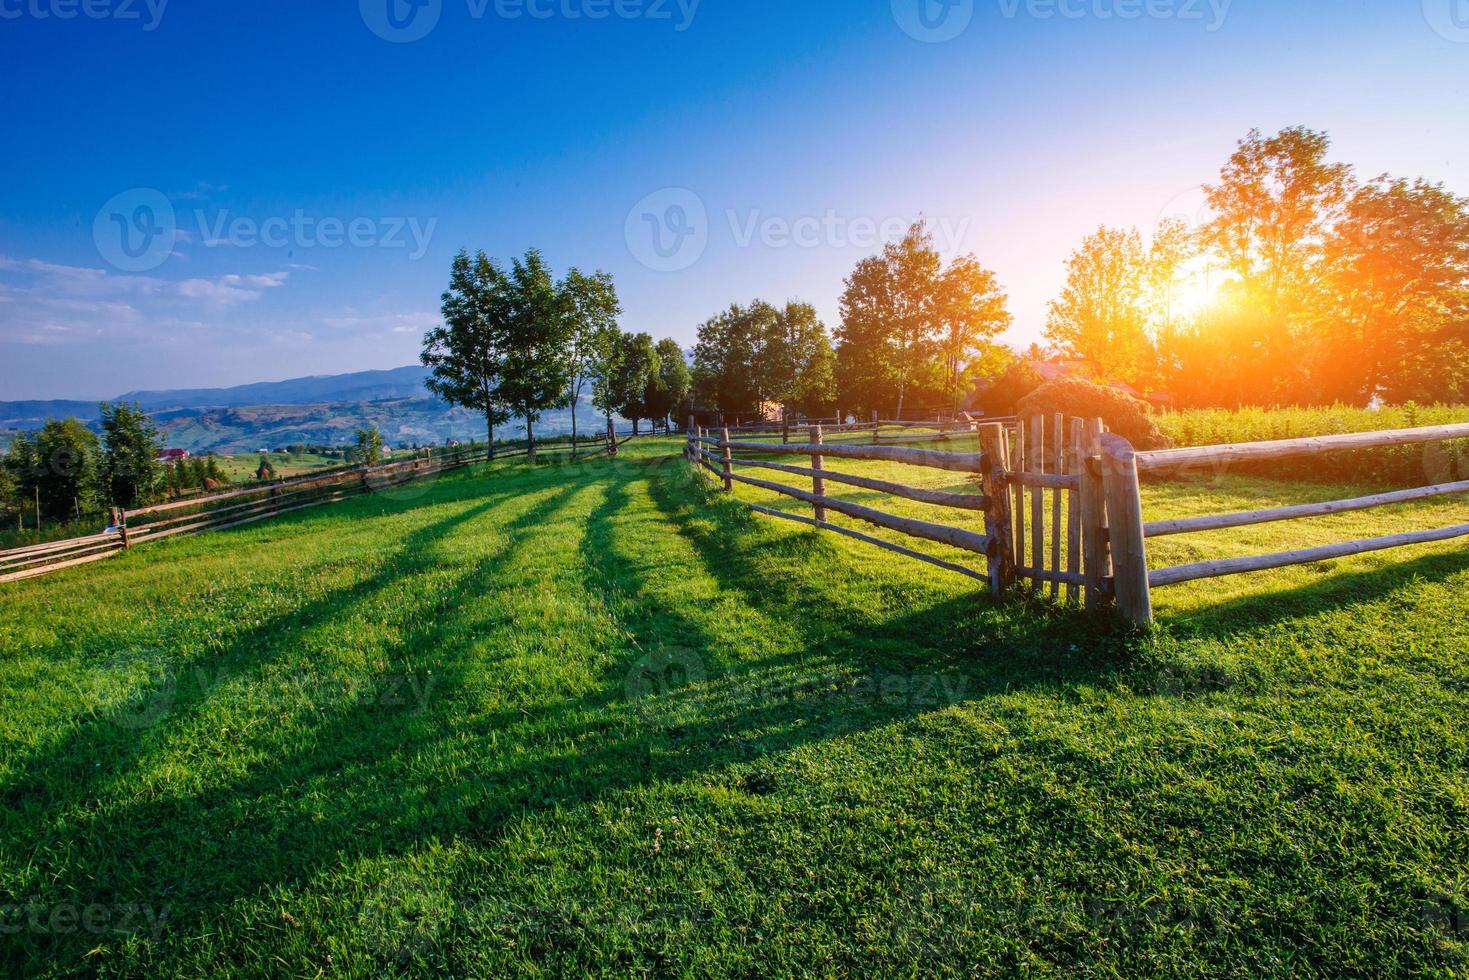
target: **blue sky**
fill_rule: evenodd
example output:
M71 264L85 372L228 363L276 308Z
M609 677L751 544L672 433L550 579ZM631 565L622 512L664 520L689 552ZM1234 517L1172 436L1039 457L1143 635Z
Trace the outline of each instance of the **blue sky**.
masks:
M807 299L835 326L842 277L887 234L923 213L947 252L975 252L1009 288L1017 343L1037 338L1068 251L1098 223L1151 225L1163 214L1196 215L1200 191L1247 129L1306 125L1332 133L1337 154L1361 172L1427 176L1469 194L1469 0L1338 2L1254 0L988 0L924 0L421 0L425 7L390 1L0 0L0 133L0 399L107 396L138 388L220 385L411 364L436 311L452 254L463 245L505 257L537 245L554 264L614 272L626 309L622 326L692 343L699 323L733 301Z

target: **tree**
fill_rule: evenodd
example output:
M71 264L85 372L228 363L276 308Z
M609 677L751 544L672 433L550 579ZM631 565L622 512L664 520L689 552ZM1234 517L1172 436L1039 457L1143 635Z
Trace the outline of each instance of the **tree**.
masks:
M652 417L648 399L650 393L655 391L660 367L660 358L650 335L646 333L625 334L621 337L610 388L616 412L632 422L634 435L639 433L639 419Z
M997 367L1001 357L994 341L1014 320L1007 307L1008 299L995 273L983 267L973 255L965 255L952 262L939 280L936 304L936 319L942 331L940 342L944 364L945 381L952 410L957 414L961 399L972 386L971 374L983 366Z
M507 328L505 336L505 355L498 392L508 406L526 420L529 462L535 459L534 424L543 411L566 404L572 372L571 345L574 327L565 293L555 282L540 252L530 248L523 257L514 261L509 279Z
M1469 356L1469 199L1454 195L1439 184L1381 177L1357 189L1325 246L1333 294L1340 298L1342 313L1323 326L1325 348L1316 374L1329 397L1362 403L1381 393L1393 400L1455 401L1469 393L1463 366Z
M590 366L589 377L591 384L593 406L604 413L609 432L613 430L613 415L622 403L622 393L619 389L621 370L621 358L624 347L624 334L614 327L599 334L596 339L597 353Z
M571 323L570 360L571 381L569 395L573 446L577 438L577 411L584 388L603 375L605 361L617 330L617 318L622 312L611 274L599 271L588 277L574 267L568 271L560 287Z
M762 320L764 333L760 347L761 370L759 374L762 400L779 402L787 410L807 411L808 406L826 406L833 397L832 358L831 347L825 326L819 319L814 307L807 303L792 301Z
M96 436L74 417L63 420L48 420L39 432L20 435L12 443L7 456L7 466L14 475L20 497L24 501L39 498L42 515L54 519L64 519L74 514L78 507L94 506L99 487L98 468L99 443Z
M266 454L262 453L259 457L259 463L255 475L256 479L262 481L271 481L277 479L277 472L269 458Z
M729 309L705 322L698 330L698 338L694 351L694 382L700 401L730 415L756 414L766 399L769 366L765 356L768 341L775 332L779 314L769 303L757 300L748 307L732 304Z
M1152 356L1146 331L1147 315L1145 290L1147 270L1141 239L1136 229L1121 230L1103 226L1087 237L1066 261L1067 278L1060 297L1050 303L1045 336L1069 355L1086 362L1097 377L1135 381L1147 370Z
M857 397L873 408L888 390L896 389L896 413L901 416L907 389L933 361L938 324L936 314L941 261L924 220L912 225L903 240L886 245L881 255L862 259L846 282L840 305L842 316L838 359L846 362L845 380L857 389Z
M104 494L114 506L127 509L144 502L152 494L159 475L158 453L160 449L158 429L152 420L136 403L130 406L120 402L115 405L104 403L100 406L103 435L103 455L101 461L100 483Z
M663 420L666 430L669 425L669 415L684 403L692 388L692 376L682 349L678 342L668 337L657 343L654 350L657 361L657 369L644 401L651 418Z
M445 323L424 336L421 362L433 371L424 386L447 402L481 413L485 417L489 456L494 457L494 426L507 422L511 414L500 392L508 339L510 283L503 270L480 251L472 262L467 251L461 250L453 261L449 287L442 296L442 313Z
M364 466L374 466L382 461L384 448L382 435L375 425L356 429L354 445L351 451L352 461L357 464Z
M1327 163L1328 135L1295 126L1266 139L1258 129L1249 131L1221 171L1219 184L1205 187L1208 204L1216 216L1202 231L1203 241L1213 249L1269 314L1290 317L1308 316L1321 295L1325 266L1322 245L1352 190L1352 170L1347 165Z

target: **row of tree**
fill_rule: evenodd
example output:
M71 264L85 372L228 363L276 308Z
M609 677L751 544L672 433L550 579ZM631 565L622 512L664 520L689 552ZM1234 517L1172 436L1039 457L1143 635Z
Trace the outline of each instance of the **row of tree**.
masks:
M1331 160L1327 134L1294 127L1269 137L1250 132L1204 192L1207 218L1195 230L1178 220L1163 220L1146 244L1138 229L1100 228L1068 259L1066 288L1050 309L1046 335L1061 352L1082 359L1107 378L1166 389L1181 406L1398 402L1458 402L1469 400L1469 200L1427 180L1382 176L1360 182L1350 166Z
M18 508L32 501L39 502L41 518L61 521L112 506L131 507L151 499L154 495L202 486L206 480L225 481L218 461L212 458L185 461L173 467L158 463L158 431L151 418L136 405L104 403L101 407L101 438L75 418L48 421L41 429L16 436L0 464L0 502Z
M611 426L614 413L633 422L635 433L642 418L666 424L670 414L685 404L690 390L690 373L681 348L673 339L655 343L647 333L623 333L617 322L622 311L611 275L601 271L588 275L573 267L557 281L539 250L531 249L506 268L483 253L460 252L453 261L449 285L442 297L443 325L425 335L421 358L432 374L426 385L444 400L484 415L489 443L494 446L496 428L515 418L524 419L531 458L535 455L534 425L546 411L571 407L573 440L577 437L577 409L586 393Z
M1013 321L997 276L969 254L944 263L924 222L920 221L899 241L888 244L880 254L861 260L845 284L840 303L842 319L833 339L810 304L793 301L779 308L759 299L746 307L736 305L700 326L694 356L695 409L730 414L754 414L778 405L809 417L828 416L836 409L902 414L917 405L926 413L941 408L956 412L979 378L998 372L1010 354L996 339Z
M753 414L776 403L809 415L827 415L835 407L887 412L957 410L979 386L994 394L979 399L987 410L1001 410L1040 379L1023 362L1063 356L1097 379L1166 394L1180 407L1234 407L1245 405L1469 401L1469 200L1428 181L1381 177L1359 182L1350 166L1329 160L1330 140L1324 133L1293 127L1270 137L1251 131L1204 192L1205 219L1194 229L1181 219L1164 219L1146 240L1136 228L1099 228L1067 259L1065 287L1049 307L1045 333L1052 346L1016 354L997 341L1012 319L999 279L971 254L944 263L922 221L876 256L862 259L845 282L834 339L806 303L737 305L702 325L694 354L696 408L728 414Z

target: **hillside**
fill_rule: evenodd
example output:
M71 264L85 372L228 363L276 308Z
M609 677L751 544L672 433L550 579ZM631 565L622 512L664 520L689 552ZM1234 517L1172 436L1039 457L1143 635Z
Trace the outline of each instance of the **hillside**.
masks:
M478 470L237 531L167 542L6 590L0 633L1 852L0 892L22 908L107 909L129 931L23 930L0 943L0 961L14 974L218 975L261 962L286 975L879 975L1297 976L1309 961L1355 976L1463 974L1465 803L1469 555L1444 545L1181 587L1160 596L1161 631L1146 638L1038 603L995 605L972 582L854 543L747 514L692 480L673 440L646 440L615 461ZM1165 518L1269 495L1285 503L1341 490L1226 479L1148 488L1148 512ZM1262 546L1264 534L1331 534L1316 523L1303 532L1257 529L1172 546L1205 556ZM1341 516L1347 534L1442 518L1454 503L1423 512Z
M422 384L429 371L421 366L409 366L397 369L300 378L277 382L262 382L227 388L150 391L132 391L112 396L100 395L96 400L0 401L0 429L38 429L47 419L73 417L89 422L98 418L98 402L104 401L136 403L149 412L165 412L189 409L200 410L255 406L351 403L377 400L423 398L429 394Z
M341 445L350 443L358 426L377 425L388 444L441 444L450 439L485 439L483 418L444 403L427 393L422 384L427 369L412 366L389 371L376 371L255 384L231 388L128 393L109 400L136 401L156 419L166 446L198 452L244 453L296 444ZM78 401L0 402L0 450L19 432L37 429L51 418L78 417L97 430L98 403ZM549 411L536 426L539 434L558 435L571 430L571 410ZM585 393L577 412L579 429L588 432L605 428L605 421ZM512 423L496 434L512 438L523 435L523 424Z

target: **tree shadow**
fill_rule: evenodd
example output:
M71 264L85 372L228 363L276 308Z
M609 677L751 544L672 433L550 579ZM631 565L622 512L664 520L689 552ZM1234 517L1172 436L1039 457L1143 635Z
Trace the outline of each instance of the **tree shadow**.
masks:
M433 695L418 705L389 704L376 697L345 697L287 705L295 749L200 790L86 806L107 793L106 781L128 777L172 737L185 737L220 686L181 693L166 721L130 747L82 728L24 763L25 778L7 790L6 840L17 853L47 854L62 836L68 845L39 866L55 901L168 903L173 915L164 946L183 945L241 900L292 887L366 857L408 853L428 841L462 839L493 846L521 821L660 781L718 779L756 797L773 791L768 779L748 768L757 760L1023 688L1096 684L1112 673L1128 648L1121 634L1099 656L1096 629L1067 617L1014 613L979 595L962 595L894 616L867 615L860 594L836 601L770 575L771 558L815 557L841 579L855 576L830 543L814 534L750 534L749 514L704 497L674 469L625 465L588 471L541 496L521 487L415 531L375 575L244 632L221 659L226 681L252 673L281 651L282 637L348 616L403 577L434 572L436 547L458 527L518 494L530 497L522 514L504 525L504 543L403 610L386 672L408 672L424 650L435 652ZM618 630L603 642L610 669L585 693L553 703L519 703L485 687L481 641L495 624L459 613L472 597L505 585L500 573L558 511L584 492L600 493L576 550L588 589L605 598ZM634 491L652 499L659 525L688 545L718 587L770 622L797 620L793 643L782 653L725 661L714 657L716 621L671 604L630 541ZM81 955L87 936L27 937L34 957ZM656 657L670 637L695 657L672 676ZM103 773L88 774L81 760L116 753ZM462 758L458 764L424 767L415 759Z
M1326 563L1318 563L1323 570L1323 577L1313 584L1284 586L1223 601L1180 617L1198 632L1224 637L1253 632L1264 626L1288 624L1316 618L1322 613L1384 599L1408 589L1419 580L1441 581L1469 571L1469 552L1458 551L1425 555L1388 566L1362 571L1336 572ZM1159 618L1166 626L1172 619L1166 611Z

